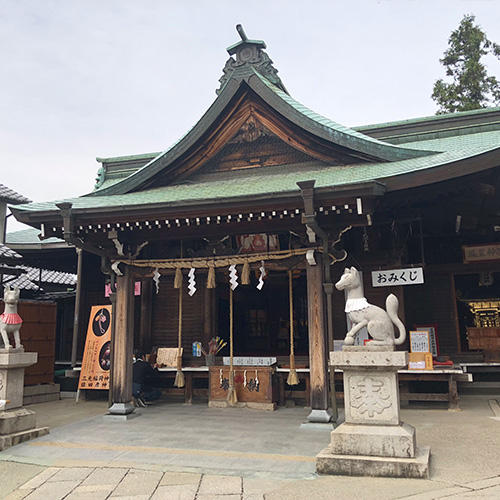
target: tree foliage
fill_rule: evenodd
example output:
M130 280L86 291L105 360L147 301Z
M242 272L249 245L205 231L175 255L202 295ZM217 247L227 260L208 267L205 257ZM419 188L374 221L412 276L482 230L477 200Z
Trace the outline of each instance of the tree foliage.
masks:
M448 49L444 52L444 56L440 61L446 69L446 75L452 80L449 84L442 79L436 81L433 88L432 98L439 106L438 114L470 110L487 107L491 105L500 106L500 84L494 76L488 76L485 64L481 63L482 58L489 54L500 59L500 45L490 41L482 29L475 22L475 15L465 15L457 29L451 33L448 43Z

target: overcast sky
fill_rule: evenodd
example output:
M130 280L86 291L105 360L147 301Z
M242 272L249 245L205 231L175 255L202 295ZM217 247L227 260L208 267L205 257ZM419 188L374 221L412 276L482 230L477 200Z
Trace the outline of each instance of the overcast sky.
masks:
M0 0L0 135L1 171L0 182L37 202L81 195L92 190L98 165L94 158L162 151L189 129L213 102L227 54L225 48L240 39L234 25L242 23L249 38L265 40L269 54L290 94L304 105L348 127L435 114L436 106L430 97L434 80L445 75L439 60L447 46L448 37L465 13L472 13L490 38L500 43L500 0L332 0L328 1L282 0L222 0L198 1L148 0ZM492 60L488 70L500 78L500 64ZM21 226L9 221L9 230L20 230Z

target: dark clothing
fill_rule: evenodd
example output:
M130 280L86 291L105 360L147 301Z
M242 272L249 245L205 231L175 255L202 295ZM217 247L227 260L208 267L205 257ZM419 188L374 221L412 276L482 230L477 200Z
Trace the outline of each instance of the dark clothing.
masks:
M150 364L143 360L137 359L133 364L133 383L138 384L142 386L146 383L147 378L154 377L154 371Z
M142 396L145 400L151 401L159 398L161 394L159 390L155 389L149 385L151 379L155 377L155 372L149 363L141 359L137 359L133 364L133 396L137 398Z

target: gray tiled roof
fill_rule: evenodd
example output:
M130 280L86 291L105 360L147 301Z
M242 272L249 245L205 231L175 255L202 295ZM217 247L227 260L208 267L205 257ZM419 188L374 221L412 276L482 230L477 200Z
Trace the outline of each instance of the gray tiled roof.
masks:
M77 281L77 276L74 274L56 271L34 268L27 266L21 265L15 267L18 269L24 269L25 273L8 282L9 286L16 286L21 289L30 290L36 290L43 289L43 284L46 283L71 286L75 286ZM6 281L13 277L12 275L4 274L4 280ZM41 289L39 286L39 282L41 282ZM41 280L40 277L40 271L41 273Z
M0 200L12 204L17 204L28 203L32 201L25 197L4 185L0 183Z
M0 243L0 258L14 259L18 258L22 258L22 256L16 252L5 245Z

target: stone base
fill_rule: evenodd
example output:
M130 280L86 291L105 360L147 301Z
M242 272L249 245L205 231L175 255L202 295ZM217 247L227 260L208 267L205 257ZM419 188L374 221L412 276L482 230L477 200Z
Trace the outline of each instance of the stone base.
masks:
M415 428L407 424L403 423L397 426L360 425L343 423L331 433L331 440L330 449L332 454L347 455L364 455L382 457L410 458L415 457L416 450L415 437Z
M10 434L4 435L0 435L0 451L23 442L40 437L49 433L49 427L43 427L41 428L36 428Z
M210 400L208 404L209 408L232 408L230 407L239 408L248 408L268 411L272 411L276 410L276 403L247 402L238 402L234 405L230 405L226 400Z
M326 423L308 422L304 422L300 424L300 428L302 429L311 430L327 430L325 431L332 430L334 427L334 423L330 422Z
M110 413L103 415L103 419L107 421L121 422L125 422L135 418L139 416L141 414L137 412L132 412L134 413L122 414L110 414Z
M0 412L0 436L13 434L32 429L36 427L36 414L32 411L25 408L18 408L18 409L3 411Z
M127 403L114 403L110 406L108 410L108 414L113 415L126 415L130 414L134 412L135 408L131 401Z
M332 417L332 413L328 410L324 410L312 409L310 413L307 417L307 421L314 423L328 423L331 421Z
M332 453L331 448L327 447L320 452L316 457L316 470L318 474L361 476L411 478L418 478L429 479L430 447L417 448L416 453L414 458L404 458L344 455L340 455Z

